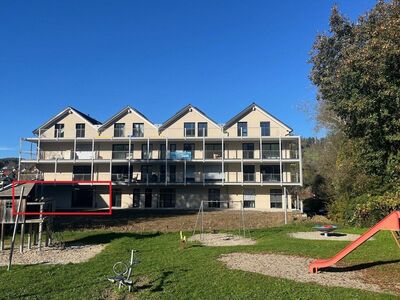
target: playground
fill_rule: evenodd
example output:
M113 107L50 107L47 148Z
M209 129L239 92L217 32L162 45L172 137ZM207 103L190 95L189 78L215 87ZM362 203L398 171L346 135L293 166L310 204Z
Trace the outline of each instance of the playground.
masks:
M400 276L400 250L389 231L379 231L373 239L363 244L334 266L323 270L316 274L310 273L308 269L309 264L315 258L330 258L351 243L351 241L299 239L291 235L300 232L314 232L314 223L300 223L285 226L261 229L247 229L246 239L254 242L244 245L206 246L201 240L190 242L193 232L182 232L189 240L183 249L179 244L179 232L162 233L158 232L111 232L107 230L80 230L63 232L63 237L67 245L103 246L94 257L77 262L62 264L57 262L44 264L39 262L28 265L13 264L11 271L7 271L5 267L0 267L0 293L4 299L30 298L129 299L192 298L213 298L224 299L241 298L264 299L268 298L285 299L313 298L318 299L347 299L351 298L374 299L397 299L400 294L400 287L398 283ZM128 262L132 248L137 250L141 262L132 269L133 290L130 294L126 288L118 289L116 285L106 279L113 274L113 265L119 261ZM238 236L238 229L228 233L222 230L214 232L204 231L205 236L215 236L228 241ZM338 232L345 235L352 234L360 236L369 229L339 228Z

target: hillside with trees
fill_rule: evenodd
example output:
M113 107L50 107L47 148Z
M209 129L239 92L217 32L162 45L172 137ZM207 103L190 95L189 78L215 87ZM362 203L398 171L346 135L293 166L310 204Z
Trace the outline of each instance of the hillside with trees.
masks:
M368 225L380 219L391 210L400 209L400 19L400 1L396 0L389 2L380 1L368 12L353 23L340 13L337 7L333 7L330 19L330 32L316 36L310 60L312 67L310 78L318 90L318 123L328 130L328 135L322 140L306 143L304 153L305 180L307 185L326 202L330 217L337 221L362 225Z

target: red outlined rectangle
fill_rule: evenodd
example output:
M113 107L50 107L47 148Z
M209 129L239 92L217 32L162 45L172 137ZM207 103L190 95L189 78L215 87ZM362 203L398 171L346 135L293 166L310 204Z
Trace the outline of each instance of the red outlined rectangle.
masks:
M74 216L89 216L87 215L96 216L103 216L112 214L112 181L92 181L88 180L78 181L39 181L34 180L30 181L12 181L12 215L14 216L19 215L32 216L37 216L41 215L46 216L67 216L65 215ZM17 213L15 206L15 186L22 184L28 184L26 183L35 184L49 185L66 184L74 185L79 184L94 184L98 185L101 184L108 185L109 195L109 209L102 211L76 211L72 212L70 211L48 212L21 212Z

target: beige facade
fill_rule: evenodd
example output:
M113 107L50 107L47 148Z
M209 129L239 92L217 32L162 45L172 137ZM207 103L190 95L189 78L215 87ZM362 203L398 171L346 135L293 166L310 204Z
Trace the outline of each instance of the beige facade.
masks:
M166 208L197 209L203 200L209 207L258 209L263 210L284 210L286 201L288 210L299 209L299 204L293 191L302 184L300 136L291 135L292 129L271 115L256 104L252 104L223 125L215 122L194 106L188 105L161 125L155 125L141 113L129 107L122 110L103 123L97 121L73 108L68 108L34 131L35 137L25 138L21 152L21 165L35 165L37 178L46 181L111 181L113 186L113 199L114 207L129 208ZM91 187L84 187L82 194L75 186L59 188L62 194L57 201L57 209L84 208L104 208L108 206L109 194L106 187L96 184ZM20 179L25 179L26 174L20 173Z

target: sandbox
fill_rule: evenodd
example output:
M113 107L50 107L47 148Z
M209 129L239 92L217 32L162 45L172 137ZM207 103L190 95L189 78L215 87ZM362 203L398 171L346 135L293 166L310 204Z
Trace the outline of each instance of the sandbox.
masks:
M237 235L228 234L224 233L205 233L203 234L197 234L193 236L188 239L190 241L197 241L206 246L231 246L248 245L252 245L256 244L256 241L249 238L245 238Z
M263 274L268 276L288 279L300 282L315 283L326 286L331 286L361 289L376 292L389 292L374 284L368 283L363 280L363 272L359 270L342 272L338 271L334 272L323 272L316 274L308 273L308 264L314 259L310 258L276 254L260 254L238 253L223 254L219 257L219 261L225 263L228 268Z
M29 250L25 250L22 255L16 248L14 251L12 264L30 265L35 264L57 264L80 263L87 261L102 251L106 245L103 244L97 244L93 245L71 245L64 248L47 247L43 247L41 251L35 248ZM0 266L5 266L8 264L9 256L9 250L6 250L0 253Z
M289 236L293 238L311 240L325 240L346 241L353 241L357 239L357 238L361 236L357 234L350 234L338 233L334 232L329 234L329 236L326 236L317 231L314 231L310 232L300 232L288 233Z

